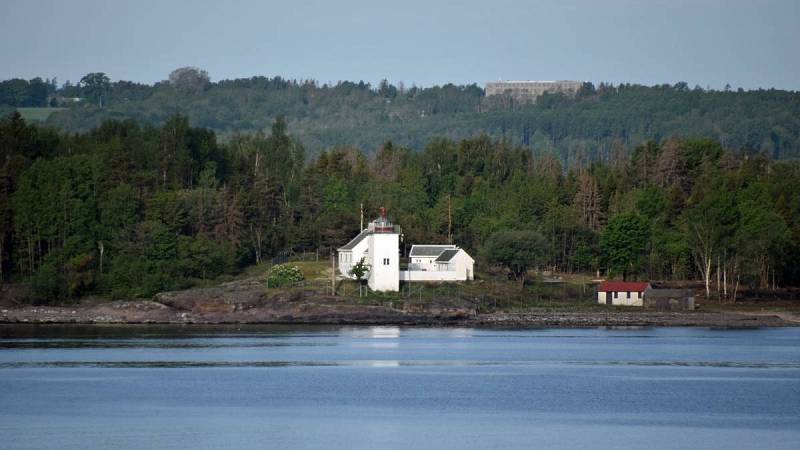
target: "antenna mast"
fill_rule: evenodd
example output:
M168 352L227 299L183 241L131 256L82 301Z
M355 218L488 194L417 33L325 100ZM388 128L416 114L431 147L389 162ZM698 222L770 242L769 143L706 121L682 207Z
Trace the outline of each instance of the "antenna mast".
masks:
M452 227L451 206L451 194L448 194L448 243L452 245L452 235L451 231Z

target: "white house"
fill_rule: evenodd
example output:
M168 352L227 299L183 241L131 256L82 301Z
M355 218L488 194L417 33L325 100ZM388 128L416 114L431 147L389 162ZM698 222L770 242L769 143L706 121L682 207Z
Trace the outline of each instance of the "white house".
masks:
M445 250L458 248L454 245L412 245L409 255L409 270L421 270L425 271L432 270L437 270L434 262Z
M399 291L399 281L411 282L420 281L461 281L474 279L474 260L464 250L452 245L413 245L409 254L409 263L408 270L399 270L399 243L400 229L392 224L386 217L385 209L381 207L381 217L373 221L347 244L338 249L339 271L343 277L354 278L349 272L362 258L369 267L368 282L370 289L378 291Z
M401 271L400 275L402 281L462 281L474 279L474 259L465 251L454 245L413 245L409 254L409 265L407 271Z
M644 306L644 294L651 289L650 283L646 282L607 281L600 284L598 288L598 303L610 305L637 306Z

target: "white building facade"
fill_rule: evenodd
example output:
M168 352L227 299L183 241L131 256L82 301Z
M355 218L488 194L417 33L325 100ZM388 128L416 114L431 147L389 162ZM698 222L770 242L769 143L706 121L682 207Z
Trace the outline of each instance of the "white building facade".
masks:
M474 259L463 250L453 245L413 245L409 254L408 270L400 270L400 260L399 245L400 229L392 224L386 217L385 210L381 207L381 217L372 222L346 245L338 249L339 272L341 276L352 279L356 278L350 274L351 269L363 258L369 272L367 278L369 288L376 291L399 291L399 281L409 282L434 281L462 281L474 279Z
M644 306L644 295L652 288L650 284L646 282L604 281L598 288L598 303L603 304L621 306Z
M465 281L474 279L474 259L465 251L454 245L412 245L409 255L409 261L408 270L400 272L401 281Z
M367 282L370 289L377 291L399 291L399 285L399 239L400 229L392 224L386 217L384 208L381 208L381 216L372 222L353 239L344 246L338 249L339 269L341 275L350 278L355 278L350 273L351 268L363 258L368 270Z

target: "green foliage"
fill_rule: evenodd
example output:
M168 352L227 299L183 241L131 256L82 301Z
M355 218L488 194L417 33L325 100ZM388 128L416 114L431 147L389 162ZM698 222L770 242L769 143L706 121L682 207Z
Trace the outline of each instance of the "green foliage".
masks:
M293 131L314 155L329 148L354 146L370 153L389 139L397 145L420 149L435 138L468 139L479 133L544 152L553 152L570 167L579 160L612 160L618 146L630 151L639 143L664 136L690 136L702 138L687 148L687 170L722 150L706 144L724 141L729 148L749 148L769 153L773 158L800 157L800 105L798 93L773 89L735 92L683 88L681 84L652 86L623 84L586 87L574 99L561 95L546 95L533 104L520 104L501 96L486 97L478 85L451 85L404 89L383 80L378 86L348 82L321 85L313 80L299 81L261 77L210 82L201 69L181 68L171 82L149 86L125 81L110 83L83 83L76 95L103 101L102 110L82 101L51 117L48 122L70 131L86 131L110 118L130 118L152 126L162 126L176 110L188 116L192 123L230 137L242 132L254 133L269 129L274 118L283 115ZM64 97L75 95L73 88L64 88ZM105 97L100 96L95 86L104 86ZM481 164L481 157L466 160ZM635 168L657 167L646 163Z
M645 252L650 235L648 224L645 219L640 216L632 214L620 214L611 219L600 237L600 245L610 270L612 274L621 274L625 280L629 274L639 274L643 268Z
M545 239L539 232L527 230L519 231L499 231L492 234L485 245L484 252L487 261L507 268L515 278L524 284L527 272L531 268L544 265L546 261L544 259L546 243Z
M775 209L763 184L755 183L740 192L738 201L740 222L733 238L733 242L741 262L742 273L755 284L768 285L770 276L769 269L781 254L790 239L789 229L784 219Z
M420 151L385 141L374 155L351 148L331 148L307 160L304 146L289 133L287 121L276 118L269 134L259 133L233 136L222 144L211 130L193 127L186 116L173 116L158 128L129 121L108 121L87 133L59 134L48 128L29 125L16 113L0 120L0 275L4 282L31 283L39 302L70 301L90 294L118 298L148 298L157 292L205 284L293 251L329 255L359 232L359 210L362 203L368 221L384 206L403 229L403 252L412 244L453 242L478 257L478 263L502 266L523 283L529 268L566 272L587 271L654 279L711 279L716 271L726 274L729 284L740 282L751 286L800 285L800 164L795 161L774 162L766 155L723 148L706 139L643 141L629 159L620 145L606 163L584 159L577 168L554 152L553 139L534 133L535 151L484 136L457 141L437 137ZM364 86L346 85L351 95L368 98L374 94ZM410 94L385 87L384 98L400 102ZM570 99L547 99L550 110L570 103ZM456 87L438 92L446 97L462 95ZM140 95L137 86L126 86L126 95ZM212 83L202 95L212 92L220 86ZM446 111L447 102L430 100Z
M333 178L325 186L323 195L324 201L324 208L329 211L342 211L352 204L348 190L348 186L346 182L339 178Z
M48 303L57 300L63 300L65 297L64 286L55 263L52 261L45 261L31 277L30 283L32 288L34 300L38 303Z
M47 106L47 96L56 89L48 80L47 82L38 77L28 81L21 79L12 79L0 82L0 105L6 105L20 107L43 107Z
M225 273L230 273L234 271L236 266L236 260L235 249L227 242L214 240L202 235L194 237L180 236L178 243L178 254L179 260L178 264L184 277L207 279L214 278Z
M84 91L88 97L97 101L99 107L103 109L103 103L111 88L110 80L105 74L101 72L91 73L84 76L80 81Z
M355 277L358 282L363 282L364 278L368 273L371 267L365 262L365 258L363 256L357 263L353 265L349 271L349 274Z
M276 265L270 268L268 275L268 286L274 288L293 284L304 280L304 276L299 267L286 265Z

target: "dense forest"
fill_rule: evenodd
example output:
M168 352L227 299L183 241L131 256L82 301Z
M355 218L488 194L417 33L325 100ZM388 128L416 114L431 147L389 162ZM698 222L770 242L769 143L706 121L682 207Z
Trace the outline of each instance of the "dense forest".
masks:
M720 296L731 298L738 286L800 285L800 161L773 161L771 153L730 150L714 140L670 138L640 142L629 156L618 155L610 161L577 162L567 169L556 154L482 136L461 140L435 138L418 151L387 141L366 154L351 148L331 148L311 157L280 116L268 132L232 136L223 144L212 130L192 126L187 116L174 115L158 126L111 119L84 133L71 133L26 123L16 112L0 120L0 227L0 272L3 282L30 283L39 301L72 300L89 294L118 298L145 298L161 290L181 288L237 274L247 267L287 251L328 254L358 232L360 202L370 217L385 205L394 221L404 227L403 253L411 243L446 243L451 232L454 242L472 252L483 269L498 261L515 270L506 251L522 238L537 248L524 263L534 268L565 272L581 271L631 279L722 279Z
M351 146L370 153L387 140L419 151L435 138L444 137L453 140L470 139L484 134L512 145L557 155L565 167L593 161L608 162L647 140L661 141L672 136L713 139L728 149L747 149L757 153L766 152L774 160L800 157L800 93L777 90L710 90L681 83L654 86L597 84L587 83L574 98L558 94L546 95L533 104L521 104L503 96L486 97L483 89L476 85L457 86L450 84L425 88L381 81L376 87L364 82L321 83L316 81L261 77L210 82L208 74L196 68L181 68L171 73L168 80L150 85L124 81L111 82L104 73L89 73L77 84L65 83L56 89L55 80L10 80L0 83L0 102L7 110L16 106L60 106L68 109L51 114L47 123L70 132L87 132L109 119L132 119L141 125L161 126L177 112L188 117L192 125L213 130L226 143L238 133L269 132L272 122L281 114L311 156L333 147Z

